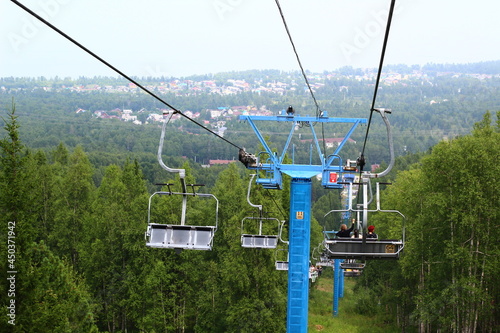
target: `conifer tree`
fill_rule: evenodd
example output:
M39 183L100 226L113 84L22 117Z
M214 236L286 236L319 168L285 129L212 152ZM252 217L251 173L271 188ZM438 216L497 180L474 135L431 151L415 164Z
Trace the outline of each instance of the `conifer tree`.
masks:
M69 157L68 165L67 169L63 167L64 173L61 179L56 183L57 198L54 202L54 228L49 238L49 244L56 253L62 256L67 256L76 267L78 267L78 249L83 236L83 228L84 222L92 213L91 206L95 193L95 187L92 179L93 171L92 165L82 148L79 145Z

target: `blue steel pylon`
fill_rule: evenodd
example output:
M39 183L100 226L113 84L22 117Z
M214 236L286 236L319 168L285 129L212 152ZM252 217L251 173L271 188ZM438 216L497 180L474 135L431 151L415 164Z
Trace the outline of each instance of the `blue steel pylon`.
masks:
M341 158L338 154L358 124L363 124L367 122L365 118L330 118L324 113L318 117L307 117L295 116L291 108L277 116L240 116L239 120L246 120L251 126L265 150L256 157L240 150L240 159L248 169L262 171L267 176L258 178L255 182L269 189L281 189L283 173L291 177L290 201L288 292L287 315L287 333L307 333L308 317L309 275L311 201L312 184L311 178L320 174L322 175L322 185L326 188L343 188L338 182L343 174L350 171L345 170ZM310 129L322 164L293 164L285 164L284 160L295 129L299 124ZM315 123L347 123L352 124L349 130L332 155L325 156L322 152L314 128ZM291 122L292 126L286 143L280 156L270 148L253 121Z

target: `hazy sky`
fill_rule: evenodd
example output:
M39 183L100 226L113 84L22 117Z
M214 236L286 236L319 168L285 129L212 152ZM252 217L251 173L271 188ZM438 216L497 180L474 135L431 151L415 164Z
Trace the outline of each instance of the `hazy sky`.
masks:
M60 29L128 75L135 76L182 76L251 69L269 69L298 70L299 67L274 0L19 0L25 5L44 17ZM397 0L385 64L464 63L500 59L500 0ZM374 67L378 65L390 0L280 0L281 6L303 65L306 69L316 72L335 69L343 66ZM43 25L10 0L2 0L0 4L0 76L61 77L96 76L116 76L118 75L49 28Z

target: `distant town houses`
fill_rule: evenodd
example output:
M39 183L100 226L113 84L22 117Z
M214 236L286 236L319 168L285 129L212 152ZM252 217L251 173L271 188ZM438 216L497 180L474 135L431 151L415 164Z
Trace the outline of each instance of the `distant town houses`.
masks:
M205 120L203 124L209 125L222 136L227 128L225 126L228 120L236 119L240 115L260 115L267 116L272 115L271 111L267 110L266 106L257 107L252 105L245 106L222 107L215 109L206 109L201 112L194 112L189 110L183 111L183 115L192 119L197 119L201 117L203 112L209 114L210 121ZM111 110L98 110L93 112L93 117L101 119L114 119L133 123L139 125L150 123L170 121L174 122L183 116L176 113L172 110L162 109L151 111L143 109L136 111L129 109L122 109L116 108ZM78 107L74 112L78 114L88 111ZM141 117L144 121L139 120L140 113L146 115Z
M153 83L145 84L145 88L157 94L173 94L177 96L191 96L211 94L222 95L233 95L243 93L285 95L289 93L306 91L310 88L315 92L323 89L327 86L332 87L331 81L337 81L345 79L362 83L369 87L373 86L377 75L375 70L362 70L350 71L348 75L341 72L326 72L321 74L313 73L308 74L309 88L297 75L284 76L277 79L273 79L265 75L261 78L249 80L233 78L221 79L180 79L170 78L157 80ZM7 89L4 85L0 87L0 92L31 90L42 90L48 92L57 92L68 91L78 93L131 93L135 94L144 93L135 83L129 83L103 84L60 84L47 80L44 85L28 88L21 85L19 87L11 86ZM219 122L235 119L240 115L255 115L268 116L273 114L265 106L245 105L221 106L216 108L197 111L185 110L183 115L192 119L202 118L204 123L211 126L222 134L226 128ZM405 86L414 85L419 86L423 85L436 86L435 78L445 76L455 78L469 77L480 80L499 78L500 74L474 74L447 72L426 72L416 69L409 73L398 73L392 70L382 74L381 85L392 86L400 85ZM116 109L110 110L87 110L79 107L74 112L78 114L89 112L96 118L120 120L133 123L138 125L165 121L164 113L170 111L161 109L149 110ZM343 84L336 88L345 97L350 92L349 81L344 80ZM441 96L439 100L434 97L427 102L431 105L438 104L448 101L447 96ZM174 114L168 117L172 121L176 121L182 115Z
M261 78L249 80L233 78L229 78L224 80L186 79L169 78L144 85L145 88L158 94L173 94L177 96L190 96L206 94L229 95L244 93L284 95L289 92L304 91L309 89L303 80L294 75L289 75L278 80L264 76ZM468 77L483 80L500 77L498 74L479 74L444 72L433 72L432 75L419 69L415 69L410 73L400 73L393 71L383 72L380 84L389 86L396 85L415 85L428 84L432 86L435 78L445 76L452 78ZM39 89L50 92L67 91L81 93L90 93L94 92L105 93L140 93L144 92L134 83L101 84L90 84L58 85L54 83L46 83L48 85L34 88L11 87L10 90ZM368 86L374 85L377 74L376 70L360 69L353 74L344 74L336 72L326 72L322 74L312 73L308 74L308 82L313 92L322 89L328 82L346 79L364 83ZM0 87L0 91L6 91L6 87ZM347 85L344 89L349 89Z

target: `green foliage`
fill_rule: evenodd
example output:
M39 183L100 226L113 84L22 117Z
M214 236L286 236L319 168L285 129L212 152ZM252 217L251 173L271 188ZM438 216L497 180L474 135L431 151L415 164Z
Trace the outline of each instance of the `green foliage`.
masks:
M333 293L333 274L331 270L324 270L322 274L316 281L312 287L310 292L309 309L309 332L364 332L368 333L375 332L402 332L396 325L390 322L388 318L391 314L392 309L386 309L382 304L378 304L379 297L371 289L365 288L355 288L358 278L346 278L344 286L344 295L339 302L339 313L337 317L332 315L333 309L332 305Z
M371 288L389 300L395 296L399 297L402 306L400 320L405 325L418 324L422 331L444 330L448 331L491 330L498 326L498 310L491 305L498 303L498 291L499 244L497 240L500 235L498 229L500 198L497 190L499 167L497 159L500 153L500 140L498 129L491 126L490 114L486 113L482 121L475 125L472 135L463 137L436 145L430 154L421 159L419 166L398 174L394 185L385 191L383 199L388 205L405 213L407 217L405 250L397 270L381 265L374 271L366 270L366 279L371 281ZM376 220L390 238L401 226L391 220ZM390 285L388 289L377 288L381 283Z
M84 222L91 214L91 203L95 194L95 187L92 179L93 169L86 155L81 147L77 147L73 153L69 156L68 165L65 167L56 162L55 167L61 172L60 176L56 178L56 182L54 190L57 194L53 200L54 210L53 221L51 221L53 228L48 238L48 244L56 250L56 253L69 258L76 264L78 260L78 248L83 236L83 230Z
M12 100L11 112L8 115L8 119L3 121L5 122L4 129L7 133L8 137L3 138L0 142L1 155L0 153L1 172L0 176L2 177L1 188L2 198L1 202L3 215L6 220L15 221L17 220L22 209L24 191L26 190L22 185L22 171L24 162L21 153L24 147L19 136L19 125L16 114L16 106Z
M22 278L16 298L18 305L17 321L14 332L78 332L85 333L98 331L94 318L96 307L87 286L82 278L78 276L71 264L61 259L48 249L42 240L39 244L33 243L23 258Z

